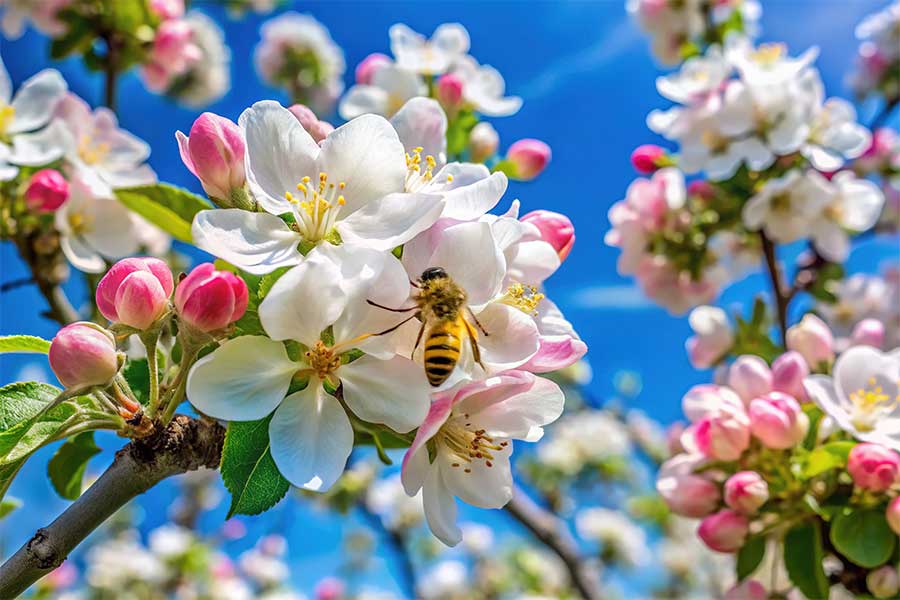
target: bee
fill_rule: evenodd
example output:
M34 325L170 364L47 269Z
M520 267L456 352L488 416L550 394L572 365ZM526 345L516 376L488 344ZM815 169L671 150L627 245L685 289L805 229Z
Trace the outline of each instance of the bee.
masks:
M376 335L387 334L414 318L420 319L421 323L413 351L417 351L427 328L428 332L424 342L424 368L426 376L431 386L437 387L446 381L459 361L463 342L467 338L475 361L484 368L477 340L478 332L465 316L466 310L484 335L489 336L468 307L466 291L456 283L442 267L430 267L423 272L417 282L409 282L420 291L414 298L415 306L408 308L391 308L368 301L371 305L394 312L407 312L415 310L415 314L393 327Z

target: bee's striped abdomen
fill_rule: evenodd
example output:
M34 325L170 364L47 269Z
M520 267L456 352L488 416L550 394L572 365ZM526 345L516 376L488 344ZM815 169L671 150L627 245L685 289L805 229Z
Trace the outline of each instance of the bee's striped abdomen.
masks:
M458 323L453 322L437 323L431 330L425 342L424 359L424 366L427 378L430 384L435 387L441 385L449 376L455 367L460 357L461 344L460 329Z

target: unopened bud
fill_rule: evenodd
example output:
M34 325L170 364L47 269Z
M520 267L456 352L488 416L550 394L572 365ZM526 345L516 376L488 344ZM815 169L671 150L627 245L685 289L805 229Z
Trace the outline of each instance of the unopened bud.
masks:
M646 174L652 173L666 165L664 160L667 154L665 150L657 145L647 144L638 147L631 153L631 161L633 166L639 173Z
M512 166L511 178L527 181L532 180L542 173L551 159L551 149L546 143L535 139L521 139L511 145L507 152L506 159Z
M38 212L52 212L59 208L69 197L69 184L59 171L52 169L42 169L33 174L24 195L25 202L29 209Z
M483 121L474 126L470 134L469 145L470 160L477 163L481 163L496 154L499 143L499 135L493 126L487 122Z
M79 388L98 385L104 385L110 382L118 371L118 359L113 335L93 323L79 322L68 325L60 330L52 341L49 352L49 363L55 375L66 388Z
M209 196L222 200L230 199L233 190L243 188L246 180L244 164L245 144L240 128L230 120L215 114L206 112L196 119L190 130L190 136L186 136L180 131L176 133L181 157L186 167L200 180L204 190Z
M146 257L124 259L115 264L99 282L96 293L97 306L102 314L111 321L124 324L139 330L145 330L166 312L168 300L174 288L174 284L171 272L166 264L158 259Z
M175 292L174 300L181 322L198 331L209 332L219 330L241 318L246 310L248 302L248 290L244 281L231 272L225 271L217 271L212 263L205 263L198 266L180 282Z

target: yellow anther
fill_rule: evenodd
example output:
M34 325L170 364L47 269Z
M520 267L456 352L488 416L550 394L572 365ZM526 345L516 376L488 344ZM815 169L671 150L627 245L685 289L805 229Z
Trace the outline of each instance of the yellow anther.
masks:
M422 154L420 153L423 152L424 148L420 146L417 147L413 149L414 153L418 154Z
M309 176L305 176L301 178L301 182L305 184L307 184L310 182L310 178Z
M448 174L447 177L447 182L449 183L453 181L453 175Z
M15 115L15 108L9 105L0 108L0 133L4 133L11 123Z
M292 192L285 192L285 197L288 202L295 202L294 196L290 193Z
M337 202L340 206L344 206L346 203L345 199L343 195L342 195L337 198Z
M545 294L539 292L537 287L529 285L525 285L517 283L510 286L500 301L533 316L537 316L537 308L541 301L545 298Z
M300 191L304 193L304 195L308 193L308 191L306 187L303 183L298 183L296 187L298 191Z
M346 187L346 183L344 182L340 182L338 187L342 190Z

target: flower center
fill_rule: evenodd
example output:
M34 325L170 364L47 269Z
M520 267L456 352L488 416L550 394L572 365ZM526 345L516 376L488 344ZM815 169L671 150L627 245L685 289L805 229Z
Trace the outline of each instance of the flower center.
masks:
M451 451L459 460L450 464L455 468L462 467L465 473L471 473L471 468L462 464L482 460L488 468L493 466L492 462L495 458L493 452L503 451L508 445L509 441L496 441L491 437L487 435L484 429L473 430L468 414L464 414L461 418L450 419L440 430L435 440Z
M873 430L879 418L885 414L892 411L900 401L900 394L892 398L884 390L875 377L869 377L866 386L850 393L849 397L854 406L852 417L853 425L859 430L864 432Z
M500 302L514 307L529 315L537 316L537 308L541 301L545 298L545 294L539 292L537 287L530 285L526 285L517 283L510 286L500 299Z
M751 54L751 59L761 66L770 67L777 63L785 53L785 44L771 43L769 44L761 44L756 51Z
M701 138L702 143L708 147L711 153L716 154L725 152L729 146L729 140L717 132L711 129L707 129L702 133Z
M421 146L413 149L412 153L406 153L407 174L405 182L405 191L412 193L418 192L433 180L433 173L436 166L436 159L431 155L422 155L423 149ZM453 175L447 175L447 182L453 182Z
M322 241L335 228L341 209L346 203L344 196L340 193L346 186L345 182L334 183L328 181L328 175L322 171L319 175L319 183L315 188L311 184L311 178L307 176L303 177L296 187L297 195L289 191L285 191L285 198L292 206L298 230L305 240L312 242Z
M96 143L91 136L86 134L81 136L78 145L78 155L85 164L92 165L99 163L106 157L110 150L110 145L104 142Z
M771 200L771 208L772 212L787 213L791 212L791 198L790 194L786 192L782 192L774 195Z
M72 233L75 235L81 235L91 229L92 222L84 213L72 212L68 216L68 223Z
M0 135L5 134L7 129L13 121L16 112L14 106L7 105L0 107Z
M341 366L341 358L340 354L335 352L334 349L327 346L321 341L317 341L315 345L305 353L306 362L318 378L322 380L328 380L333 373Z

